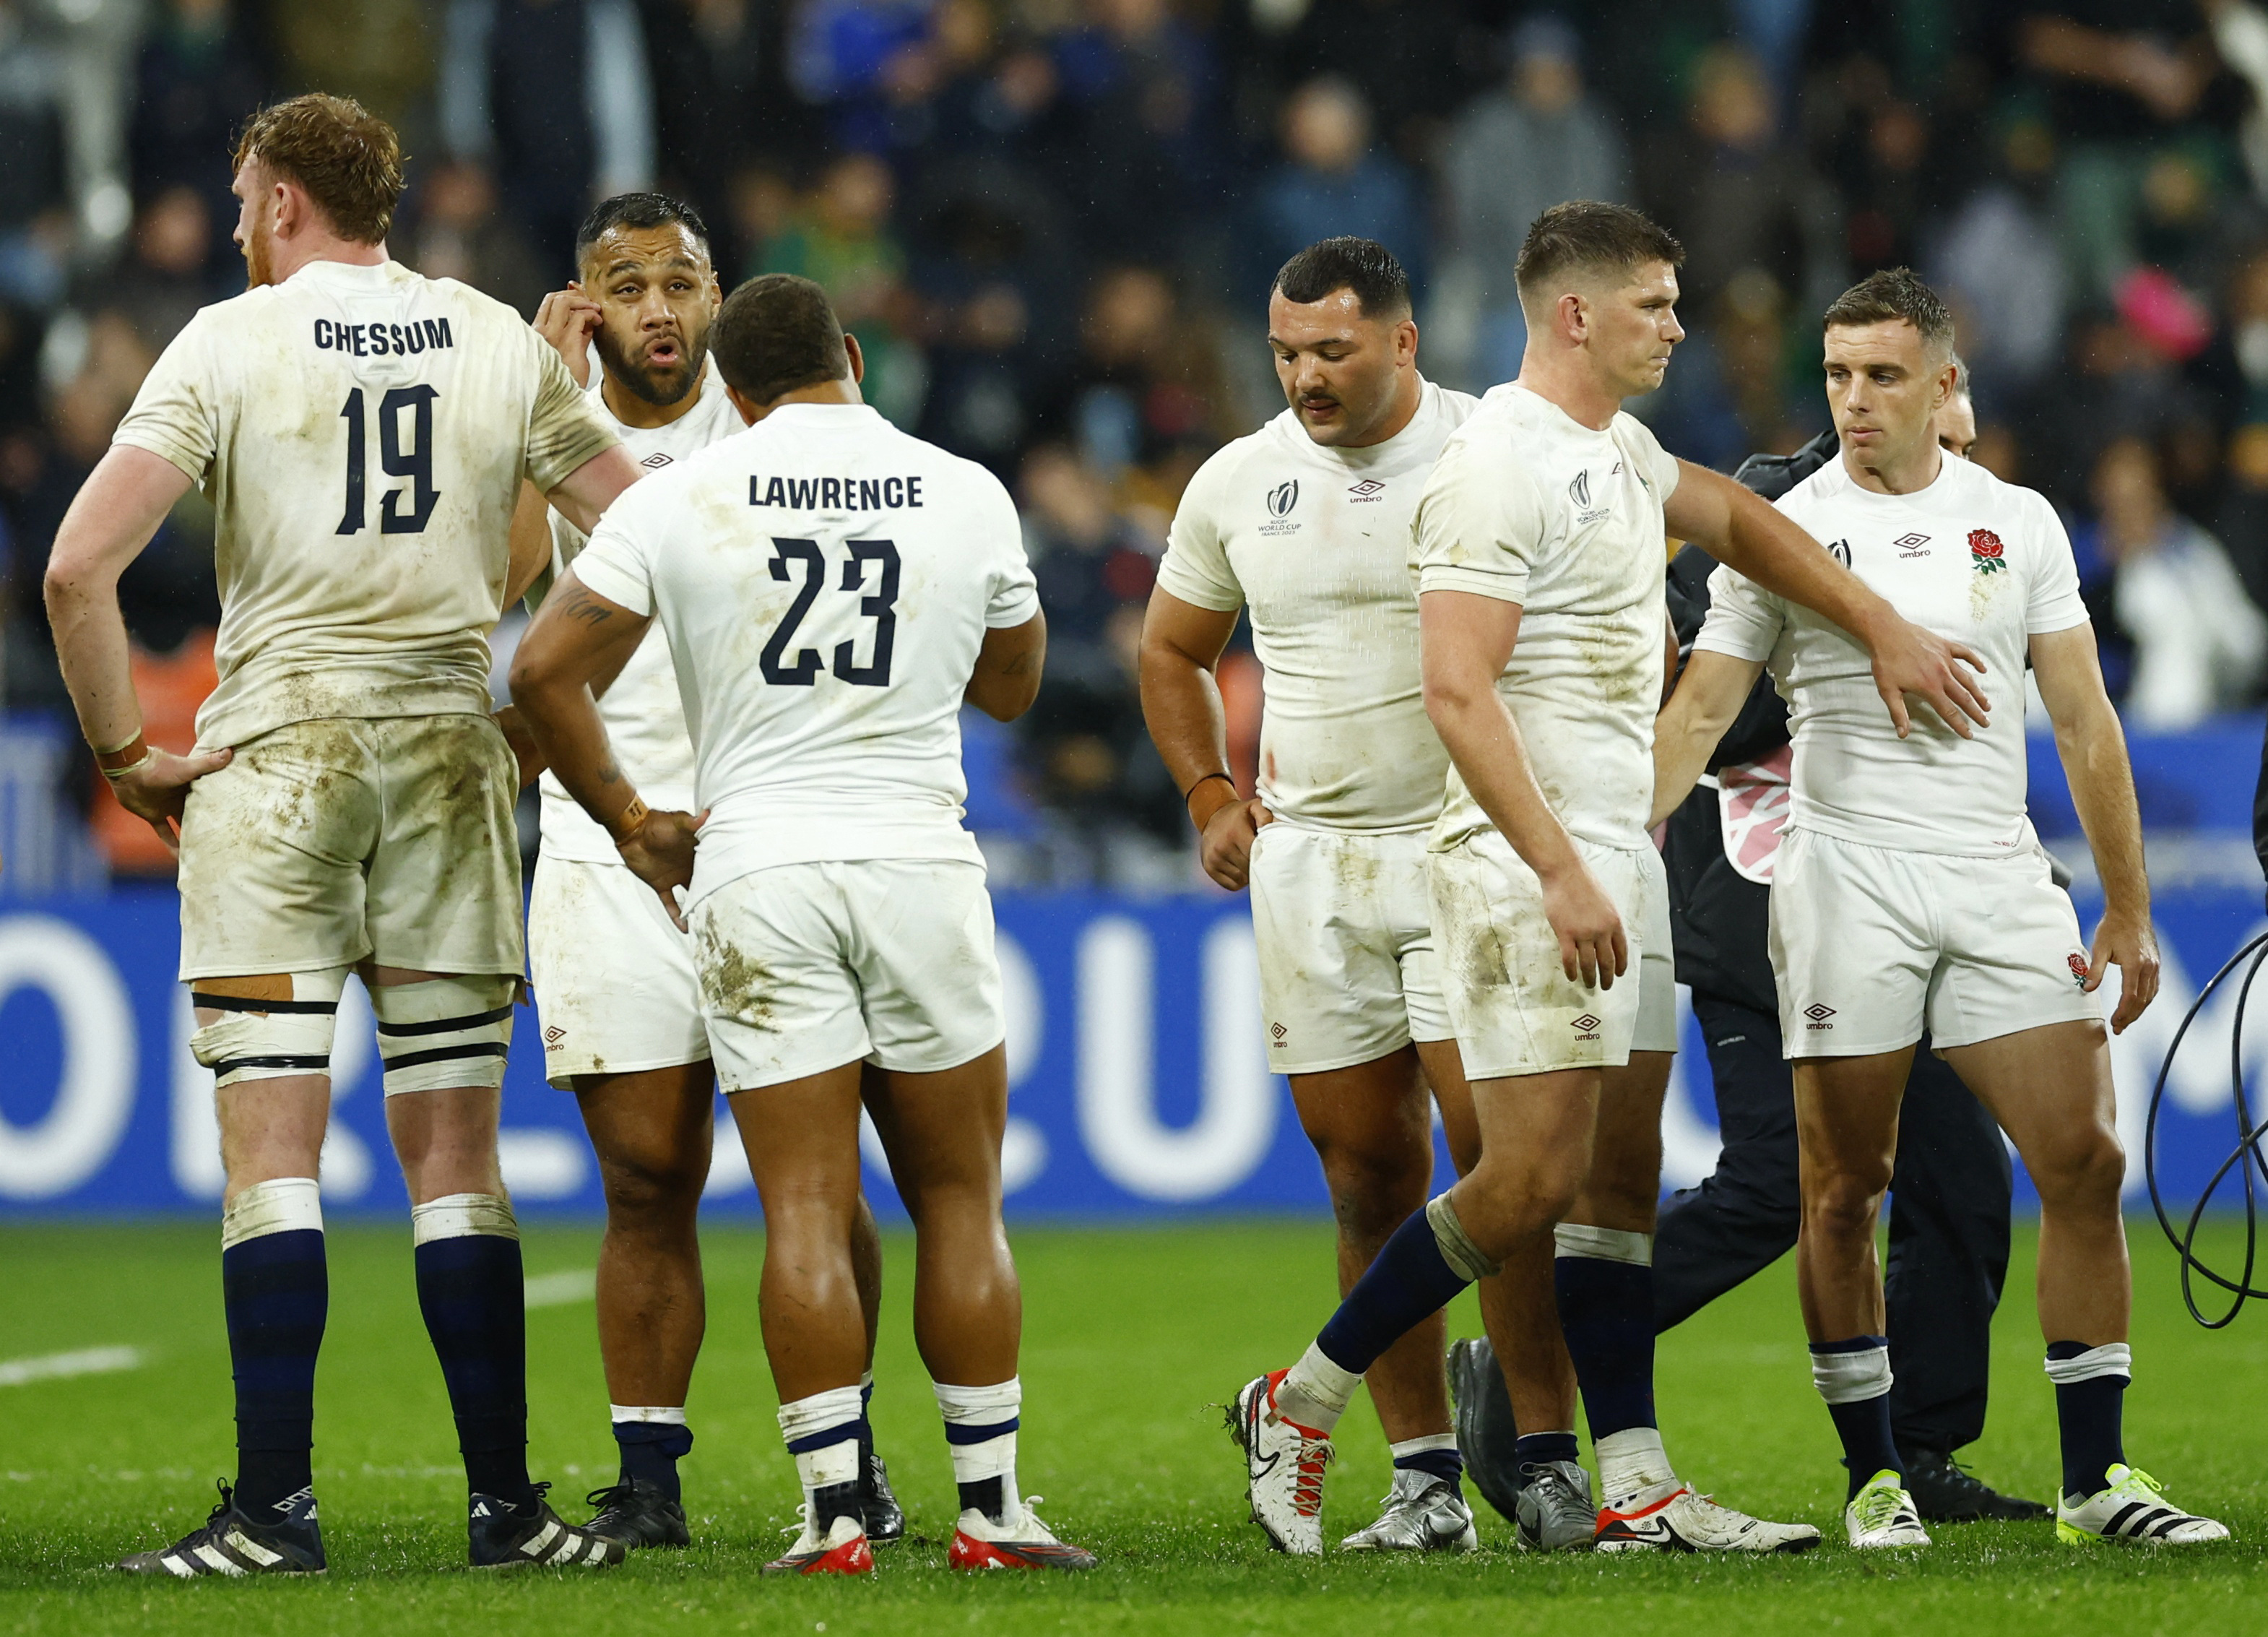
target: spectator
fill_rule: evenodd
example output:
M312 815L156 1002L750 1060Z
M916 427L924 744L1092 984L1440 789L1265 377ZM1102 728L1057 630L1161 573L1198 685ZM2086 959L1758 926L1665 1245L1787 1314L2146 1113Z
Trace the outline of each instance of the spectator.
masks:
M1926 259L1931 278L1960 307L1962 345L1979 372L1987 402L2004 403L2021 397L2058 357L2065 321L2066 280L2056 247L2046 195L2052 172L2053 138L2037 120L2014 121L2001 135L1999 173L1970 193L1939 237Z
M0 299L45 308L63 295L72 228L66 176L63 93L64 58L52 45L32 36L21 5L15 0L0 0Z
M244 0L264 17L283 91L320 90L352 98L395 127L408 153L431 152L436 55L433 22L445 7L436 0L324 0L320 5L298 0Z
M519 227L498 209L494 185L483 166L468 161L448 161L431 171L415 200L415 215L400 247L400 259L427 277L454 278L504 302L533 319L543 295L573 277L572 261L549 263L540 261Z
M1284 41L1280 57L1292 77L1302 80L1326 74L1348 80L1363 94L1391 149L1407 164L1421 167L1432 160L1447 118L1478 79L1461 71L1475 55L1461 8L1432 0L1313 0Z
M658 176L663 190L694 202L714 228L730 229L732 181L763 149L796 150L810 143L775 59L777 32L767 26L771 9L750 0L652 0L642 8L653 77ZM729 236L714 247L720 268L739 267L754 247Z
M1073 442L1086 467L1113 483L1125 481L1133 468L1152 467L1178 450L1194 447L1199 460L1236 431L1228 418L1225 380L1206 328L1182 313L1167 277L1154 269L1127 266L1106 269L1093 284L1080 329L1080 354L1049 417L1051 431Z
M858 334L866 362L864 396L893 421L910 426L919 419L924 370L918 352L907 339L913 299L905 285L907 258L890 227L896 183L887 164L871 154L854 153L839 159L821 173L817 185L781 231L759 249L752 271L796 273L823 286L845 328Z
M2099 518L2092 543L2098 573L2107 568L2111 579L2110 607L2128 654L2123 704L2129 720L2144 728L2172 732L2194 726L2213 712L2249 701L2268 654L2268 620L2248 597L2221 544L2198 524L2175 512L2167 502L2154 451L2140 439L2123 438L2110 445L2096 461L2090 488Z
M1454 122L1441 148L1445 240L1437 307L1453 306L1444 333L1428 333L1428 372L1477 389L1516 376L1527 335L1512 274L1528 226L1545 207L1571 198L1628 203L1632 195L1626 146L1613 118L1584 92L1576 31L1558 16L1547 13L1522 22L1508 37L1513 69L1506 85L1476 99Z
M143 44L137 65L129 146L135 192L142 200L176 187L192 188L202 200L208 224L233 223L236 213L230 163L236 128L265 100L268 85L247 30L234 16L227 0L168 0ZM216 271L236 260L225 235L207 233L207 247Z
M450 0L440 114L445 144L453 158L488 163L505 202L546 266L571 266L576 231L590 206L601 197L651 187L654 164L653 113L642 30L632 0Z
M1807 312L1821 312L1846 281L1838 247L1834 200L1795 150L1777 142L1777 114L1770 85L1754 59L1736 47L1717 46L1704 53L1696 67L1684 131L1664 131L1650 144L1643 189L1652 212L1680 238L1688 254L1681 278L1686 301L1695 309L1705 308L1739 272L1752 266L1767 273Z
M210 274L214 232L204 193L183 183L157 195L136 215L130 262L107 286L104 306L123 314L153 359L200 308L227 291Z
M1076 114L1076 158L1071 200L1080 242L1093 254L1122 254L1132 245L1168 262L1184 262L1196 254L1205 228L1218 225L1226 176L1218 113L1218 70L1205 37L1175 19L1167 0L1084 0L1088 26L1064 33L1055 50L1057 72Z
M1262 293L1281 263L1307 245L1329 236L1349 234L1373 239L1394 251L1422 291L1429 247L1421 199L1415 179L1399 162L1373 151L1370 113L1359 92L1346 80L1327 76L1308 82L1293 93L1283 112L1281 142L1286 163L1261 184L1252 247L1257 259L1247 272L1246 288Z

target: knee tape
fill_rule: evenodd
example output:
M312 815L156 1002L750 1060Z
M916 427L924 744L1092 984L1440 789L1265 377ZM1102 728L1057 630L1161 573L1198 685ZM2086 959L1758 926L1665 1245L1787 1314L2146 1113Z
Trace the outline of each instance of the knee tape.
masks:
M293 996L290 1000L253 999L197 991L192 980L192 1006L224 1014L218 1020L197 1028L189 1043L195 1061L214 1072L216 1089L243 1080L328 1073L339 998L348 969L341 967L290 975Z
M413 1207L411 1214L414 1247L441 1240L482 1235L519 1240L516 1218L507 1197L475 1193L444 1196Z
M2132 1346L2124 1342L2101 1345L2066 1358L2049 1357L2044 1363L2045 1373L2056 1385L2062 1386L2108 1376L2132 1380Z
M519 979L505 975L452 976L409 984L373 987L371 996L387 1095L453 1088L500 1086L504 1076Z
M1502 1264L1486 1254L1466 1233L1452 1206L1450 1195L1446 1192L1431 1199L1425 1211L1442 1257L1451 1268L1469 1280L1476 1280L1502 1272Z
M1894 1383L1885 1338L1865 1336L1834 1343L1812 1344L1810 1360L1815 1387L1827 1404L1834 1405L1866 1401L1889 1393Z
M244 1242L269 1235L301 1230L322 1231L319 1184L315 1178L275 1178L241 1190L225 1211L222 1225L222 1245L225 1251Z
M1562 1223L1554 1228L1555 1253L1557 1257L1597 1259L1637 1266L1651 1266L1653 1252L1653 1235L1627 1230L1616 1230L1580 1224Z

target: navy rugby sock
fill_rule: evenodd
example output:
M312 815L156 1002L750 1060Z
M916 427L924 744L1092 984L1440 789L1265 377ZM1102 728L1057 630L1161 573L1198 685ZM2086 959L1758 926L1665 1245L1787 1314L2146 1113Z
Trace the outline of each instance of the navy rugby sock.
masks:
M312 1482L313 1381L328 1316L328 1276L325 1242L311 1179L284 1179L243 1191L225 1220L222 1263L224 1299L234 1381L239 1462L233 1503L260 1522L274 1522ZM317 1225L269 1231L252 1224L250 1236L226 1242L269 1194L281 1192L284 1221L311 1214Z
M2062 1493L2068 1497L2088 1497L2108 1487L2108 1468L2123 1463L2123 1395L2131 1380L2131 1350L2124 1343L2092 1347L2080 1342L2060 1341L2048 1346L2045 1368L2055 1385L2063 1471Z
M1390 1443L1389 1451L1395 1469L1419 1471L1460 1488L1465 1465L1453 1434L1422 1437Z
M694 1435L683 1421L667 1422L642 1419L615 1419L611 1427L620 1452L620 1483L644 1482L660 1491L671 1501L681 1501L681 1485L676 1464L692 1449Z
M1317 1337L1316 1346L1334 1363L1357 1375L1365 1374L1381 1354L1419 1321L1447 1305L1470 1280L1447 1262L1427 1211L1414 1212L1392 1235Z
M1554 1282L1563 1334L1576 1375L1594 1443L1625 1429L1656 1426L1653 1396L1654 1337L1653 1272L1650 1265L1563 1254L1554 1259ZM1646 1235L1629 1234L1616 1236L1643 1242Z
M1515 1468L1557 1463L1574 1464L1580 1459L1576 1434L1572 1431L1520 1434L1515 1441Z
M446 1383L471 1493L496 1497L519 1510L532 1509L538 1499L526 1468L525 1282L520 1245L507 1201L490 1195L453 1195L413 1208L416 1271L420 1306Z
M1904 1481L1904 1464L1896 1449L1891 1428L1889 1398L1893 1381L1886 1338L1863 1335L1837 1341L1811 1343L1809 1349L1815 1384L1825 1400L1844 1449L1848 1478L1847 1503L1877 1471L1890 1470Z

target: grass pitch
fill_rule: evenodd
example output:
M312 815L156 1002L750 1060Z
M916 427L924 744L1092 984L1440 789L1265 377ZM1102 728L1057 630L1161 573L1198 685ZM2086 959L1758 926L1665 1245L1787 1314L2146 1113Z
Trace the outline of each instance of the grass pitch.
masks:
M1027 1230L1015 1236L1027 1294L1022 1480L1064 1535L1100 1551L1105 1567L1086 1577L959 1577L942 1567L954 1492L935 1410L909 1334L910 1240L894 1235L874 1419L916 1533L865 1582L759 1581L799 1499L755 1320L761 1236L738 1229L707 1237L710 1329L689 1412L699 1442L685 1469L696 1549L640 1554L613 1573L486 1577L464 1570L463 1490L441 1383L417 1318L406 1229L345 1228L331 1234L332 1315L319 1385L317 1479L332 1570L323 1582L155 1583L107 1574L103 1565L200 1523L233 1452L213 1227L0 1228L0 1359L133 1346L146 1360L131 1371L0 1385L0 1629L24 1633L564 1631L823 1633L1499 1633L1531 1623L1565 1629L1964 1633L2082 1630L2129 1633L2268 1631L2268 1428L2258 1410L2268 1352L2258 1318L2208 1336L2180 1312L2172 1260L2149 1223L2136 1221L2138 1384L2128 1406L2128 1449L2184 1503L2229 1522L2235 1541L2183 1553L2059 1548L2049 1525L1945 1527L1933 1551L1902 1560L1863 1560L1839 1546L1842 1481L1830 1424L1811 1390L1786 1261L1664 1339L1658 1380L1663 1426L1682 1473L1745 1508L1817 1523L1831 1544L1794 1560L1536 1559L1513 1549L1510 1527L1481 1507L1485 1551L1469 1559L1279 1558L1246 1520L1239 1463L1215 1407L1254 1372L1293 1358L1330 1305L1329 1227L1264 1221L1160 1230ZM615 1469L590 1307L578 1301L529 1313L532 1466L577 1518L578 1492L610 1481ZM2051 1404L2029 1306L2031 1241L2021 1235L2001 1318L1991 1430L1968 1455L1983 1476L2017 1493L2048 1495L2058 1471ZM1374 1418L1359 1404L1344 1425L1326 1523L1330 1540L1369 1520L1389 1470ZM590 1267L595 1228L539 1226L526 1239L531 1277ZM1452 1334L1478 1331L1469 1295L1452 1312Z

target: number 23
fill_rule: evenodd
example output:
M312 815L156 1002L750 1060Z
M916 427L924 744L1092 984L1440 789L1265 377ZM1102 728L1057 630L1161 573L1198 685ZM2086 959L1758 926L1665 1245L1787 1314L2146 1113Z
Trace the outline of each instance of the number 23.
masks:
M880 564L879 586L860 597L859 613L875 621L871 662L862 667L855 663L855 644L849 639L836 644L832 655L832 675L849 685L881 688L889 685L901 564L895 543L887 539L850 540L840 586L845 592L865 592L865 564ZM787 611L762 649L760 666L766 681L774 685L813 687L823 665L817 649L799 648L789 660L787 647L820 594L826 577L826 560L817 542L807 539L773 537L776 556L769 563L771 578L784 584L793 577L792 563L802 565L803 581Z

